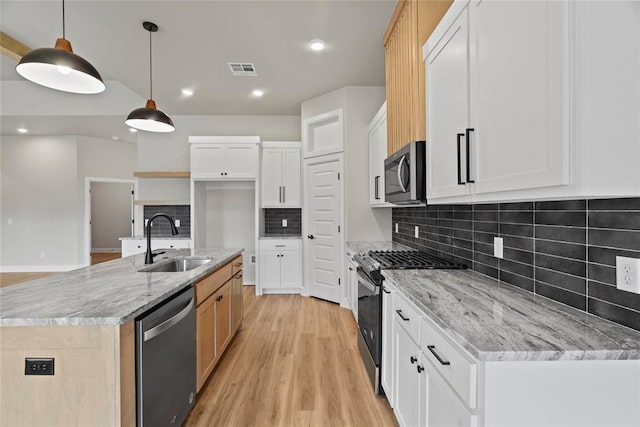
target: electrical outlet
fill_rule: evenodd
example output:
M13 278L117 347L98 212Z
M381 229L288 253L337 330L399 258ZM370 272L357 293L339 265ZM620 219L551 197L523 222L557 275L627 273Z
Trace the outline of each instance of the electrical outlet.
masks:
M419 226L415 226L414 235L415 238L419 238Z
M146 227L148 225L149 219L145 219L144 222L144 226Z
M618 289L638 294L640 294L640 259L617 256L616 259L616 281Z
M287 219L282 219L282 227L287 227Z
M398 223L395 223L395 233L398 233Z
M251 264L255 264L256 260L256 259L255 255L251 255L250 258L250 262Z
M494 237L494 257L503 259L503 238L499 237Z
M174 221L175 227L180 227L180 223L181 223L179 219L177 219Z
M25 375L54 375L54 358L25 358Z

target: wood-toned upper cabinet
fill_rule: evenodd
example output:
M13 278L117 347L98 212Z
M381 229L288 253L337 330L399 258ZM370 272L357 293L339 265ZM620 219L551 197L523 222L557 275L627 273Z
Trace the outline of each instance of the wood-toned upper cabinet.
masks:
M425 140L426 135L425 112L425 76L422 58L422 46L451 4L453 0L399 0L384 36L387 112L387 152L391 154L412 141Z

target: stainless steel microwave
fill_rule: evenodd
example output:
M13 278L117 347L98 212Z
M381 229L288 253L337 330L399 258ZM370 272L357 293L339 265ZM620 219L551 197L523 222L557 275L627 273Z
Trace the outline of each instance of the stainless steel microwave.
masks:
M385 176L385 191L386 201L395 204L412 204L421 203L426 201L426 164L425 141L415 141L403 147L390 156L384 162Z

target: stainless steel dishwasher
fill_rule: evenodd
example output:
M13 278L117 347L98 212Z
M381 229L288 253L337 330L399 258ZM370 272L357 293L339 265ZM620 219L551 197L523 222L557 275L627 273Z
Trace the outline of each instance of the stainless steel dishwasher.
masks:
M181 425L194 404L196 389L195 309L194 290L191 286L187 290L175 296L136 319L136 370L137 426L162 426Z

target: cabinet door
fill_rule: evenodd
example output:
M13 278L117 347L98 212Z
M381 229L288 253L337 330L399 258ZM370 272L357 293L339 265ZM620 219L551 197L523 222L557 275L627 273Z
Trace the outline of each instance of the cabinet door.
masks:
M197 389L199 390L207 379L209 374L213 368L216 357L216 345L215 341L216 327L216 319L215 315L216 301L212 295L196 308L196 333L197 337L196 341L197 351Z
M419 351L418 347L413 341L406 331L395 320L394 323L394 369L395 404L394 409L397 419L401 427L417 426L419 422L420 401L419 397L420 385L419 381L420 376L417 370Z
M439 40L428 40L434 48L426 57L427 137L427 199L466 195L469 191L467 184L459 184L459 178L466 183L466 161L464 138L458 135L464 135L469 122L469 74L468 47L468 15L466 7Z
M271 207L278 206L282 203L281 186L283 185L281 180L282 170L282 150L277 148L264 148L262 154L262 207Z
M422 425L433 426L472 427L477 426L477 416L470 411L462 402L433 365L431 361L421 353L419 364L426 369L422 372L425 392L421 394L421 409L423 412Z
M222 178L225 171L225 145L212 145L200 146L192 146L191 151L191 174L192 178Z
M563 82L569 71L567 2L543 1L492 2L492 1L470 3L470 27L471 129L471 156L476 159L472 163L471 178L475 180L474 192L479 193L555 186L569 183L568 103L566 86Z
M384 161L387 156L387 120L386 115L382 119L378 131L378 159L376 165L373 166L378 169L375 176L379 176L377 181L379 201L381 203L386 203L385 194L385 184Z
M301 152L299 148L291 149L286 149L282 149L282 165L283 163L282 174L283 198L282 205L289 207L301 207Z
M393 408L395 404L395 395L393 385L393 367L394 361L393 356L394 352L393 341L393 328L394 324L393 309L393 292L389 285L383 285L383 299L382 338L381 383L387 397L389 404Z
M242 322L243 296L243 272L241 271L234 276L232 280L231 311L231 333L233 334L238 328Z
M285 288L294 288L302 286L302 268L301 255L300 251L283 251L280 258L281 268L281 286Z
M281 273L280 252L276 251L262 251L260 255L260 274L261 288L281 288Z
M125 257L136 254L146 252L146 240L141 240L134 239L130 240L121 240L121 257Z
M257 145L252 144L232 145L230 144L226 146L226 173L225 178L257 178Z
M231 337L231 332L230 323L231 319L230 315L231 303L231 281L229 281L211 296L215 302L215 340L216 358L219 358Z
M369 134L369 197L370 205L376 205L380 203L379 186L379 178L380 180L379 172L377 165L380 160L379 157L379 136L380 130L378 126L377 126L371 130Z

